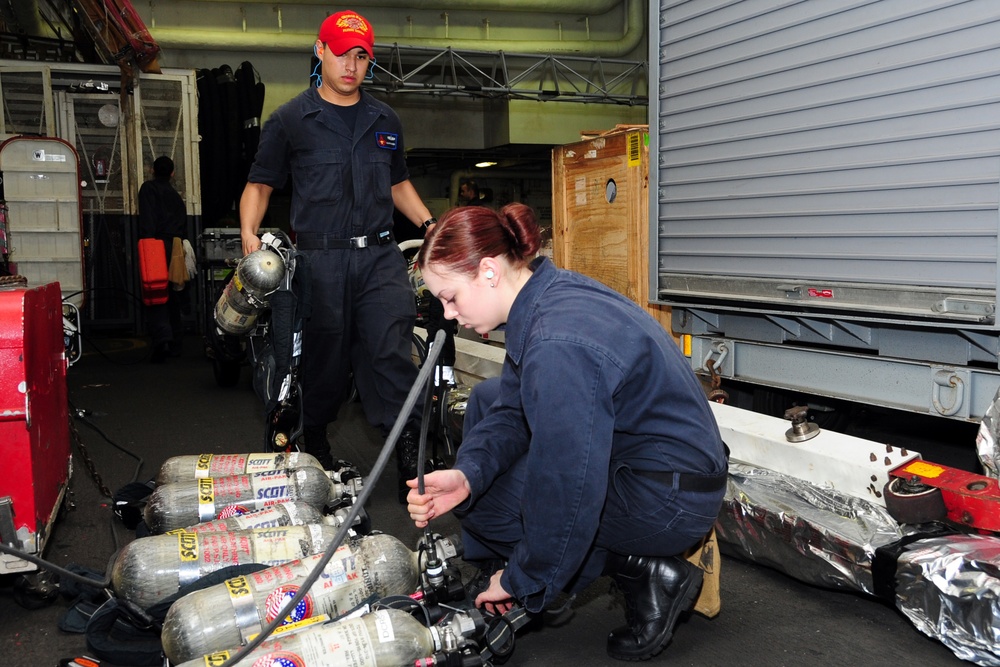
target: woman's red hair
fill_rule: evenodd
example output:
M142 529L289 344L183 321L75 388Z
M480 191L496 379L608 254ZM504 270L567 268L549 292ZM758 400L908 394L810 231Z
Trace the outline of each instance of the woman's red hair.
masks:
M458 274L474 275L478 272L480 261L485 257L503 257L513 266L525 266L537 253L541 244L541 234L533 211L529 206L519 203L511 203L498 211L482 206L470 206L455 208L448 211L427 235L417 256L419 266L438 265Z

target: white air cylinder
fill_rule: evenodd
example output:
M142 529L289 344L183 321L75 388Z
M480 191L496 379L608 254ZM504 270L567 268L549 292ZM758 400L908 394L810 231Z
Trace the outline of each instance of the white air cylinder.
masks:
M146 608L174 593L205 575L231 565L250 564L276 565L322 552L330 545L339 529L331 526L313 525L225 532L190 533L185 532L140 538L126 545L119 553L112 568L112 586L117 595Z
M206 477L221 477L312 466L322 469L322 465L313 455L303 452L255 453L185 455L168 458L161 467L155 480L156 486L168 483Z
M213 478L212 477L168 483L154 489L144 509L144 519L152 533L157 534L216 519L223 513L248 512L291 500L304 502L322 510L333 494L342 491L323 470L315 467L304 467L285 471L281 470Z
M217 325L223 332L234 335L242 335L251 331L256 323L260 310L268 305L268 296L279 287L285 272L284 260L278 253L265 247L244 256L238 264L231 280L226 286L216 304L214 318Z
M307 577L324 555L320 554L228 580L224 583L193 592L176 601L166 614L161 635L165 653L173 664L217 651L245 644L273 620L288 601L296 594ZM417 588L419 573L418 556L392 535L378 534L358 538L340 547L326 566L321 576L286 619L286 623L300 621L324 614L335 619L351 610L371 596L382 598L388 595L408 595Z
M457 613L451 621L427 628L407 612L391 608L378 610L361 616L319 626L267 641L235 664L246 667L262 665L301 665L307 667L403 667L434 653L466 643L464 639L481 631L481 625L476 619L477 612ZM182 663L176 667L202 667L209 665L221 664L235 654L237 650L226 650Z
M317 509L308 503L289 501L251 512L236 513L231 516L220 515L219 519L192 525L176 530L191 533L214 532L226 532L240 530L259 529L323 523L337 527L344 522L333 516L326 517Z

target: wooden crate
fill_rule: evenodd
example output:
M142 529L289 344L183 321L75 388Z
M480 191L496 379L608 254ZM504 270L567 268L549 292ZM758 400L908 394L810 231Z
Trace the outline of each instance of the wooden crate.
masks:
M670 331L670 308L650 303L649 286L649 240L648 217L649 203L648 126L625 126L553 150L553 260L557 266L579 272L600 281L638 303Z

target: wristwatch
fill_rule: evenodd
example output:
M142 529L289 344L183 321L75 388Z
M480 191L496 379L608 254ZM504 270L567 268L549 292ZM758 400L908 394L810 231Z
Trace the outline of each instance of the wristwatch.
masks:
M434 217L432 217L422 223L421 229L425 231L429 229L430 226L436 224L438 220Z

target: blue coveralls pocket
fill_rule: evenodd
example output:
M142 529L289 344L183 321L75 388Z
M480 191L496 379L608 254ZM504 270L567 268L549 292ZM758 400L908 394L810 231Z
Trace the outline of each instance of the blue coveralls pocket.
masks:
M345 160L342 152L338 149L325 149L319 150L307 151L297 157L293 167L293 181L296 191L301 192L308 201L317 203L335 201L343 197L343 180L342 173Z
M338 250L308 250L304 252L309 262L312 281L312 306L310 318L305 322L305 328L312 336L321 341L320 345L325 347L329 341L324 340L325 336L332 334L340 335L347 329L348 309L345 288L347 278L344 257L350 251Z
M392 199L391 185L391 163L392 155L391 151L382 149L371 152L369 162L369 178L368 191L378 202Z
M676 478L670 487L658 481L636 475L627 464L622 464L614 470L598 539L600 545L619 553L650 556L668 556L680 553L696 543L707 534L716 521L725 489L714 492L680 491Z
M416 296L409 282L406 261L398 247L394 244L376 251L383 254L378 257L375 271L378 284L377 294L383 310L386 315L409 322L416 320ZM408 334L405 338L410 339Z

